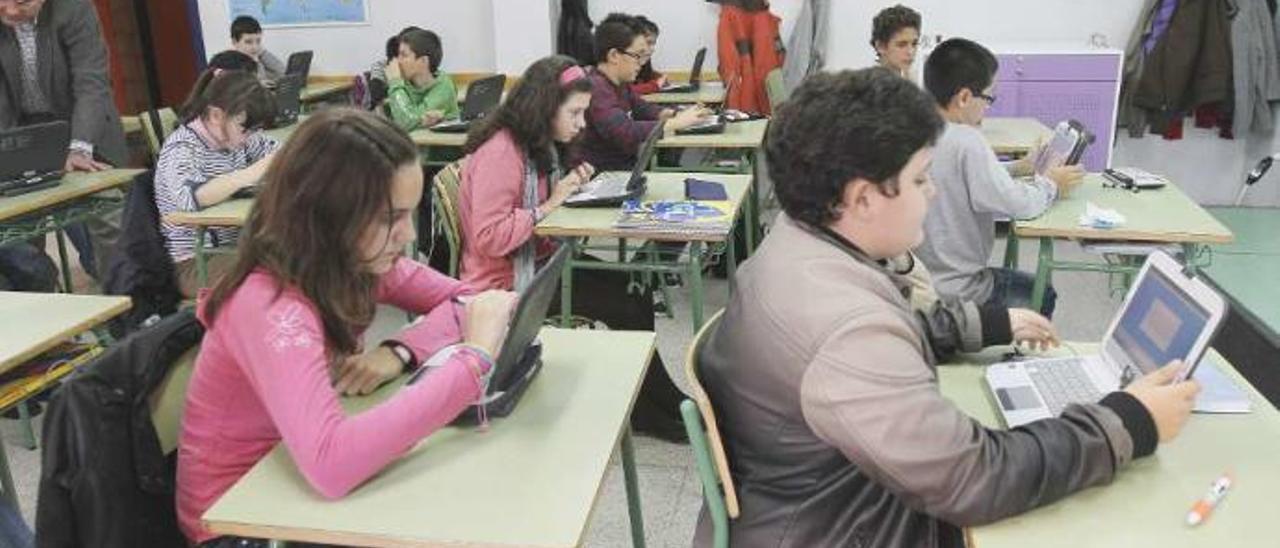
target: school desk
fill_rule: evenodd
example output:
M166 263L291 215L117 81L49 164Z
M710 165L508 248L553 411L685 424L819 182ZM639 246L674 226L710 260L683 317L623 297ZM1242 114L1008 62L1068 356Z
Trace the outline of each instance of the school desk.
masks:
M754 252L756 239L760 227L759 216L759 199L758 184L755 171L769 121L764 119L727 123L724 133L696 135L682 135L670 133L659 140L656 145L658 149L706 149L716 153L727 153L739 157L733 167L724 171L730 173L751 174L751 194L744 201L743 217L749 229L745 235L746 251L748 255ZM652 171L687 172L691 169L677 166L659 166L658 155L655 155L649 166ZM696 171L719 171L710 166L700 166Z
M683 104L702 104L711 106L721 104L725 98L725 87L719 82L711 82L703 81L698 90L689 92L659 92L641 95L642 99L650 103L662 105Z
M313 103L329 99L336 95L347 92L354 87L353 77L341 77L340 79L322 80L313 79L300 91L300 101L305 104Z
M25 292L0 292L0 318L4 318L4 329L0 331L0 373L6 372L23 364L60 344L86 332L95 330L132 308L130 297L115 296L29 293ZM36 383L22 387L23 395L17 398L5 398L8 403L0 411L17 406L21 417L26 419L25 400L31 396L43 391L72 370L72 369L51 370ZM16 494L3 443L0 443L0 483L7 498L17 507ZM27 447L34 448L34 438L28 422L25 431ZM101 350L95 347L86 352L84 357L89 358ZM105 331L98 336L105 338Z
M107 192L121 187L131 182L135 176L144 171L139 169L111 169L94 173L76 172L66 174L58 185L44 189L15 196L0 198L0 246L43 236L51 232L56 235L64 287L68 293L72 290L71 271L66 249L64 230L67 226L119 210L122 206L122 199Z
M1274 457L1280 453L1280 414L1223 359L1217 360L1223 373L1251 398L1254 411L1248 414L1192 414L1178 438L1159 446L1156 454L1133 462L1118 473L1111 484L1090 488L1038 509L988 525L966 529L969 548L1025 547L1054 548L1160 546L1166 548L1214 546L1258 546L1274 544L1274 498L1280 490L1280 471ZM938 367L939 387L945 396L988 428L1003 428L999 414L983 380L984 365L998 361L1002 348L960 358L956 363ZM1187 513L1222 473L1234 472L1236 482L1207 522L1193 528L1184 524ZM1096 344L1071 343L1080 354L1096 352ZM1053 355L1070 356L1068 349L1058 348Z
M194 251L197 270L197 279L200 287L205 287L207 280L207 255L210 251L205 245L208 229L216 227L243 227L255 200L249 198L229 200L198 211L176 211L165 215L165 220L174 224L188 226L194 228L196 241Z
M203 515L204 524L217 534L360 546L509 546L572 547L580 545L612 456L620 445L634 546L644 546L643 530L628 417L656 343L653 332L563 330L545 327L539 336L544 345L544 367L510 417L494 419L487 432L470 427L446 428L433 434L394 463L339 501L326 501L312 489L298 471L285 448L280 445L260 461ZM397 381L366 397L342 400L349 413L367 408L395 394L402 381Z
M1230 243L1233 239L1232 232L1173 184L1154 190L1145 190L1136 193L1125 189L1103 187L1104 178L1097 174L1089 174L1068 196L1060 199L1038 218L1012 223L1015 236L1009 238L1006 265L1016 268L1017 239L1023 237L1039 238L1039 254L1031 307L1038 310L1054 270L1107 272L1131 275L1140 268L1141 262L1110 263L1063 261L1054 259L1053 239L1125 241L1147 244L1175 244L1180 246L1188 264L1193 268L1201 264L1201 252L1206 245ZM1127 219L1120 227L1107 229L1080 226L1079 219L1089 201L1103 208L1116 210Z
M1235 236L1234 241L1213 247L1215 254L1227 253L1236 254L1259 254L1280 255L1280 208L1250 207L1206 207L1207 211L1230 229Z
M572 275L573 269L587 269L653 273L674 273L682 275L689 281L692 324L695 332L703 322L703 303L702 252L705 245L723 244L730 274L736 260L731 232L739 210L743 207L749 186L749 176L705 173L647 173L647 191L641 200L684 200L684 178L691 177L718 182L724 185L729 199L728 209L734 213L723 231L690 233L666 232L652 229L618 228L612 226L620 214L619 206L584 208L559 207L534 227L538 236L560 237L570 249L571 257L577 257L576 249L584 238L619 238L617 262L570 259L566 264L561 280L561 310L566 327L571 320ZM688 259L685 263L661 261L639 262L626 260L626 243L627 239L657 241L689 242Z

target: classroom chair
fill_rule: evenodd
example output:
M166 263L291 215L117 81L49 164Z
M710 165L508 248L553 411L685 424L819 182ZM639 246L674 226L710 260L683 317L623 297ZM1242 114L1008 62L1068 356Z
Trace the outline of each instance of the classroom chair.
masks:
M704 497L712 519L714 546L718 548L727 548L729 544L729 520L738 517L740 511L736 493L714 410L709 398L698 377L698 356L710 334L718 327L723 314L723 309L714 314L702 327L695 336L686 354L685 372L694 400L685 399L681 404L681 413L694 455Z
M159 152L167 135L175 128L178 122L178 116L172 108L165 107L155 111L146 111L139 114L139 120L148 145L148 149L152 160L158 159ZM153 112L160 121L160 127L156 129L152 115Z
M776 112L779 105L787 99L789 95L781 68L775 68L768 72L765 81L765 89L771 112Z
M449 250L448 275L457 279L460 268L462 235L458 210L459 190L465 158L449 164L439 171L433 179L432 189L433 207L435 213L433 221L433 234L428 236L434 240L434 228L440 228L444 234Z

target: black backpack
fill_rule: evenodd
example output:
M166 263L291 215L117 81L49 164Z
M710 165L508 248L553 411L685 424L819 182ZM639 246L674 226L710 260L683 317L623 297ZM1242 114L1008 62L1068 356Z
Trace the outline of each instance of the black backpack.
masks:
M160 231L160 219L154 196L154 171L148 171L136 176L128 191L122 216L121 234L112 253L108 254L103 272L102 289L104 294L130 296L134 302L131 310L110 323L109 327L113 336L120 338L136 329L154 317L163 317L173 313L182 299L177 283L173 262L165 246L164 238Z

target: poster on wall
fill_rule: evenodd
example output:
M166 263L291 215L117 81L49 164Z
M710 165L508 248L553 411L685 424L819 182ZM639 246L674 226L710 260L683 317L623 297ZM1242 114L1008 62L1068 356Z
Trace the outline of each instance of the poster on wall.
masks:
M367 24L369 20L367 0L228 0L229 14L231 19L243 15L253 16L264 27L329 26L336 25L356 25Z

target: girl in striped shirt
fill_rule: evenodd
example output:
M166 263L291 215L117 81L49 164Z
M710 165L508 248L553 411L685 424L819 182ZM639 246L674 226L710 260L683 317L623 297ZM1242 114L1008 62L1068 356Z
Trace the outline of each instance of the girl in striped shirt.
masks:
M256 184L262 177L278 144L259 130L275 114L271 95L250 72L212 69L201 76L182 111L182 122L166 139L157 160L155 178L155 197L167 250L174 262L180 290L185 297L193 299L199 287L194 258L196 242L195 231L192 227L170 223L164 220L164 215L177 211L197 211L228 200L238 190ZM206 245L224 246L234 244L238 234L235 228L214 228L207 232ZM207 263L209 284L217 280L229 267L233 257L229 255L209 255Z

